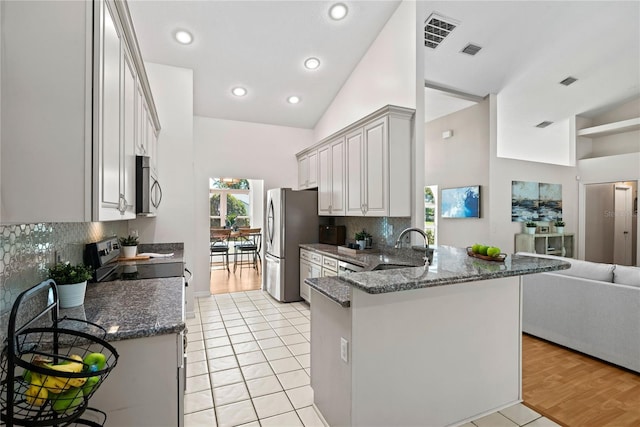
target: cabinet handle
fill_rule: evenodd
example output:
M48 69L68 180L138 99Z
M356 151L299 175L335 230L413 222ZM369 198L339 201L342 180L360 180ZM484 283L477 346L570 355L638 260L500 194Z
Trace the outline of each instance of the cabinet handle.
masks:
M118 205L118 209L121 214L124 214L126 210L127 202L125 197L124 194L120 193L119 201Z

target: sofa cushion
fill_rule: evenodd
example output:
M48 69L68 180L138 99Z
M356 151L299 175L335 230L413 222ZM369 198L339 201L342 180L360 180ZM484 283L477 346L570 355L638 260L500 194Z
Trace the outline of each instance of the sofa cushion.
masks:
M616 265L614 271L614 277L613 279L614 283L640 287L640 268L636 267Z
M614 265L610 264L605 264L573 259L569 258L565 258L564 260L572 264L569 269L557 271L554 273L594 280L598 281L613 282L613 277Z

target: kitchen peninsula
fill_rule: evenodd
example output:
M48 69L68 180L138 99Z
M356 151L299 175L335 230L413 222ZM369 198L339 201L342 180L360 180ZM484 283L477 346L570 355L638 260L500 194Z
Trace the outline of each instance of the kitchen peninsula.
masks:
M449 426L458 425L521 401L521 275L567 269L570 263L510 254L503 262L485 261L468 256L465 249L438 246L432 265L388 270L370 271L380 265L368 265L368 271L335 277L310 279L312 312L311 323L311 384L314 391L314 402L330 425L376 426L407 425Z

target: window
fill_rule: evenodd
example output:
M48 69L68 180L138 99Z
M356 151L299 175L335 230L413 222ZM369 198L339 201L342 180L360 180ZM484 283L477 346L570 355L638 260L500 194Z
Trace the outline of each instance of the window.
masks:
M424 229L429 241L429 245L435 245L436 239L437 201L437 193L438 195L437 186L426 186L424 190L425 221Z
M248 227L251 225L250 214L250 190L248 181L244 179L218 178L210 178L210 227Z

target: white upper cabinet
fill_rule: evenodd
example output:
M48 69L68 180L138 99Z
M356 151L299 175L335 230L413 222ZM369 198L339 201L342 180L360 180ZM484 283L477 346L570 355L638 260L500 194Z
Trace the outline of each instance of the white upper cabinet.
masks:
M313 150L309 151L302 154L298 154L298 188L302 190L318 187L318 153L317 148Z
M386 106L331 136L313 147L318 150L318 180L319 214L337 216L342 215L383 217L381 216L405 217L411 216L411 129L414 110L395 106Z
M318 207L319 215L345 216L345 207L345 150L344 135L331 141L318 149Z
M388 159L387 117L382 117L346 135L347 145L347 186L346 190L347 198L347 216L388 216L388 176L389 172Z
M2 2L2 79L1 204L0 222L4 224L43 222L85 222L134 218L135 209L135 156L139 142L138 107L141 98L147 103L156 133L159 129L159 123L126 4L122 1L98 0L70 2Z

